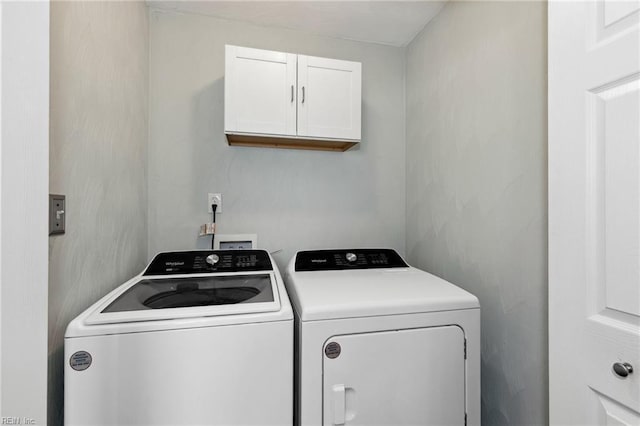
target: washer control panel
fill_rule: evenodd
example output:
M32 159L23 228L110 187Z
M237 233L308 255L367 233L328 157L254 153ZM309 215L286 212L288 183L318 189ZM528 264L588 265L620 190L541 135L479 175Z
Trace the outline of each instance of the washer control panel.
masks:
M303 251L297 254L295 262L295 271L313 271L336 270L388 268L409 267L395 250L389 249L341 249L339 250L325 250Z
M152 261L145 271L143 275L163 275L223 272L267 271L273 269L268 253L263 250L224 250L210 251L197 251L167 252L158 254Z

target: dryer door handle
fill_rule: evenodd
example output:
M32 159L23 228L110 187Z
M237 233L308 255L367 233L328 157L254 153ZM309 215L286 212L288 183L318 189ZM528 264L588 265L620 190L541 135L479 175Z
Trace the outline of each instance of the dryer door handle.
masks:
M345 398L345 388L344 384L338 384L332 386L333 406L333 425L345 425L345 413L346 409Z

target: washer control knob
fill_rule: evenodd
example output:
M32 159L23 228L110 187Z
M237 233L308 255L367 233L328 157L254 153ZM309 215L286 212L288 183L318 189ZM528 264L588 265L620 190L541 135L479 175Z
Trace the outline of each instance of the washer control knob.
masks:
M216 254L212 254L206 257L206 261L209 265L214 266L219 262L219 256Z
M346 254L346 260L351 263L355 262L357 259L357 258L356 254L350 252Z

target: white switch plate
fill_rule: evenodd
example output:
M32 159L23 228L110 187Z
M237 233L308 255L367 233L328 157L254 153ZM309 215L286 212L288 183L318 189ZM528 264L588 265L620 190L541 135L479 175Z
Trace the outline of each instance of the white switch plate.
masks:
M211 209L212 204L216 204L217 205L216 214L221 213L222 213L222 194L220 193L208 193L208 212L212 214L212 207Z
M65 234L65 221L66 214L65 209L66 199L65 195L61 195L49 194L49 235L60 234Z

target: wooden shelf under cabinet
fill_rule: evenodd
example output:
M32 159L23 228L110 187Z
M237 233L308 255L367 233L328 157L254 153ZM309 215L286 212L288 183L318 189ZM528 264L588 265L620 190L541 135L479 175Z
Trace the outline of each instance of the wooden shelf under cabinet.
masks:
M359 141L337 140L320 140L314 139L292 138L273 136L242 134L234 134L226 133L229 146L264 147L286 149L295 149L314 150L343 152L358 144Z

